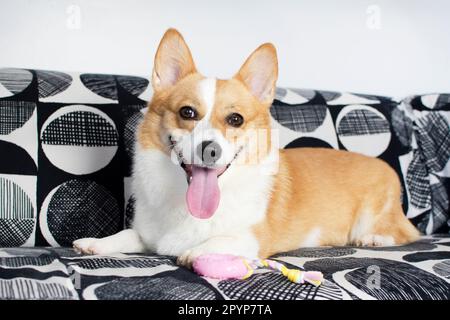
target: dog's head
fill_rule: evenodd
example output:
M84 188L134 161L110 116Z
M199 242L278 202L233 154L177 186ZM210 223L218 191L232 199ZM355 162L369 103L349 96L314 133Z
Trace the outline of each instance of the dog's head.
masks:
M266 43L257 48L248 58L237 73L231 79L223 80L205 77L197 71L190 51L180 33L170 28L164 35L159 45L155 58L152 79L154 94L149 106L149 110L140 128L139 141L143 148L157 148L166 153L185 170L188 184L187 201L189 211L198 218L209 218L218 207L220 196L218 181L219 177L238 164L258 163L267 156L271 147L270 134L270 118L269 109L274 97L278 70L276 51L272 44ZM265 133L261 139L261 132Z

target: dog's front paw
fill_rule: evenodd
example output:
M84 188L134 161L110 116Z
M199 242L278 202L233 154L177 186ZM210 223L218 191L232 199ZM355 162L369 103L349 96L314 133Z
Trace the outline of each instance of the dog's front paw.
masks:
M93 238L83 238L77 240L73 242L73 247L76 252L82 254L86 254L99 255L111 253L111 249L110 251L108 247L102 240L103 239Z
M189 269L192 269L192 265L195 259L204 253L201 252L201 250L195 249L189 249L191 250L186 250L182 255L177 258L177 263L179 266L183 266Z

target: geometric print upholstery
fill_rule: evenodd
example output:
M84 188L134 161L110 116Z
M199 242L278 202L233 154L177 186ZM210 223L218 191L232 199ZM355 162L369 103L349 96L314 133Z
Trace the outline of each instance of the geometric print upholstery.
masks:
M125 227L124 209L129 205L129 179L131 172L131 159L129 147L133 138L128 132L136 128L130 128L129 120L139 118L152 91L148 80L140 77L93 74L82 74L53 71L6 68L0 70L0 155L0 242L0 247L29 246L70 246L72 241L81 237L103 237L116 233Z
M450 225L449 215L450 175L450 94L429 94L406 97L401 103L401 107L408 120L412 125L410 151L403 159L407 181L407 191L410 195L411 208L408 212L408 216L412 219L421 231L427 234L443 232L448 232Z
M213 279L199 276L187 269L176 264L176 257L150 254L90 255L79 255L70 248L0 248L0 299L85 300L252 300L429 300L448 300L450 296L450 259L449 235L422 236L417 242L399 246L383 247L311 247L280 253L271 257L292 268L303 268L322 272L325 280L318 288L308 283L299 284L290 282L282 274L263 268L246 279Z

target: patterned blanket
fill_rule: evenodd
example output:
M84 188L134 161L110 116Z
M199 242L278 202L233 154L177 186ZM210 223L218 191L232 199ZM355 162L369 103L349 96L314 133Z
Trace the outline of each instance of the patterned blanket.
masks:
M450 299L450 235L435 235L425 237L414 243L402 246L373 248L365 247L332 247L306 248L276 255L272 258L284 263L289 267L303 267L307 270L318 270L323 272L326 280L319 288L308 284L293 284L276 272L265 270L259 270L247 280L218 280L203 278L186 269L177 266L175 257L137 254L119 254L104 256L79 255L69 248L0 248L0 299L215 299L327 299L339 300L346 299Z

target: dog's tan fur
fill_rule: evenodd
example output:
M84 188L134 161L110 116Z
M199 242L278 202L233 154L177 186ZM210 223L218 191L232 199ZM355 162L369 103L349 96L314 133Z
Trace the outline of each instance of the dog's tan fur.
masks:
M392 236L395 244L402 244L416 240L419 236L418 232L404 215L400 200L400 184L396 173L384 161L353 153L328 149L300 148L280 151L280 169L276 177L272 197L265 221L254 228L260 243L260 255L266 257L274 253L298 248L311 230L319 227L320 233L317 245L339 246L348 244L365 245L377 245L377 243L368 243L363 237L369 235ZM365 219L365 233L352 235L352 230L361 218ZM367 219L362 215L368 215Z

